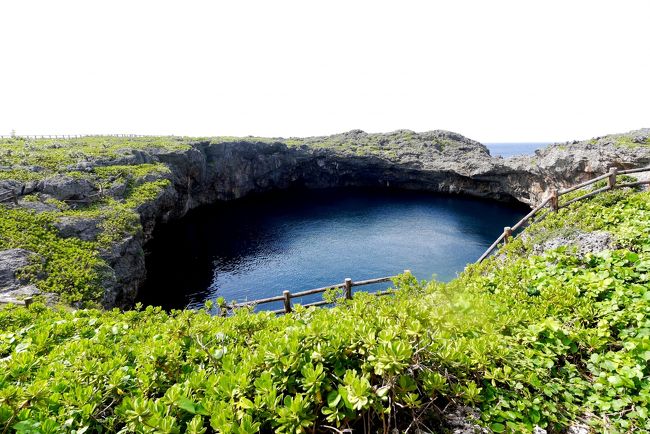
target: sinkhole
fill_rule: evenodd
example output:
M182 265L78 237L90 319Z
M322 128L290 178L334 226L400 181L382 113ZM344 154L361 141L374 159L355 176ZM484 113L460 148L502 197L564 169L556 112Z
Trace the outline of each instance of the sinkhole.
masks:
M475 261L503 230L521 218L529 210L524 206L460 196L401 190L357 188L338 188L319 190L286 190L217 203L193 210L180 220L158 226L146 247L147 280L139 292L138 302L170 309L195 308L203 306L206 301L222 297L227 301L244 301L279 295L285 290L294 292L340 283L347 277L356 280L395 275L408 268L419 279L451 280L468 264ZM292 301L304 304L322 299L321 293ZM391 286L386 283L354 289L372 291ZM283 303L264 305L264 309L280 309Z

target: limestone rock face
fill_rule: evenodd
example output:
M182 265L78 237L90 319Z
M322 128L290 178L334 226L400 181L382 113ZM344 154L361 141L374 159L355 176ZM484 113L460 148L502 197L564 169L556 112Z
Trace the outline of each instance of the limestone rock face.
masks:
M603 231L594 231L586 233L582 232L577 232L551 238L540 244L534 245L533 250L533 254L540 255L547 251L555 249L564 246L574 251L579 257L583 257L589 253L594 253L615 248L614 240L610 233Z
M540 200L550 188L562 188L571 186L605 173L612 167L623 169L650 166L650 128L583 141L577 141L555 144L538 151L535 156L517 157L503 160L502 174L509 174L508 188L510 192L521 201L532 204Z
M29 258L33 253L24 249L11 249L0 251L0 291L5 290L14 289L25 284L16 275L17 271L29 265Z
M80 218L72 217L62 217L54 225L59 231L59 235L64 238L76 237L86 241L95 241L100 232L99 223L99 219Z
M102 304L105 306L131 306L133 303L137 294L138 287L143 283L146 275L145 258L143 248L144 244L141 233L135 236L129 237L113 245L111 248L101 252L101 256L107 261L110 266L110 272L105 273L105 277L103 281L104 293Z
M404 130L383 134L369 134L359 130L325 137L261 139L243 138L226 141L197 140L186 150L170 150L154 147L146 149L122 149L116 156L84 162L77 170L89 170L93 167L120 164L165 163L172 173L166 175L172 182L157 197L138 207L142 231L116 243L101 254L111 268L106 272L104 306L130 306L146 276L143 248L157 224L182 217L191 209L220 200L236 199L251 194L292 187L319 188L355 186L412 189L473 196L505 201L517 201L533 206L544 198L551 188L563 188L604 173L612 166L623 168L650 165L650 128L580 142L576 141L553 145L530 156L503 159L492 157L484 145L453 132L439 130L420 133ZM37 182L1 181L20 194L36 193L64 201L85 201L99 190L90 181L65 175L56 175ZM96 221L63 218L56 224L61 235L91 241L96 239L99 229ZM103 195L119 201L124 195L128 185L117 182L104 187ZM20 206L51 212L54 208L39 202L21 201Z
M78 179L68 176L62 175L58 175L47 178L41 182L38 189L45 194L49 195L58 200L83 200L87 199L89 195L96 191L96 189L87 179Z
M31 263L33 252L23 249L9 249L0 251L0 303L21 303L24 298L42 294L35 285L29 284L18 276L19 270L27 266ZM49 300L54 300L51 296Z

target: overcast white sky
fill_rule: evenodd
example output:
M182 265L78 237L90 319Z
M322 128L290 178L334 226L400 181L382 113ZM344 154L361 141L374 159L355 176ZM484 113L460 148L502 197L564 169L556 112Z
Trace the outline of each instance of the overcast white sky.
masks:
M9 134L12 129L23 134L129 133L150 134L300 136L328 134L359 128L369 132L385 132L403 128L421 131L446 128L483 142L508 141L559 141L650 127L650 0L444 1L284 1L137 1L1 0L0 11L0 134Z

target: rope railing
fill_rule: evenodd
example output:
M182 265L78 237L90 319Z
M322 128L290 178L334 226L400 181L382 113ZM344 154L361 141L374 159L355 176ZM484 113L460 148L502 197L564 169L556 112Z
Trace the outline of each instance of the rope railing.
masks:
M542 210L548 206L550 208L535 221L539 221L545 217L549 212L556 212L560 209L568 207L572 204L597 195L604 192L619 188L634 187L650 184L650 180L622 183L617 183L617 176L621 175L625 175L650 171L650 166L646 167L623 170L619 171L616 167L612 167L607 173L565 189L559 190L553 189L548 196L541 203L514 225L511 227L505 227L503 233L488 248L478 259L477 263L481 262L489 256L498 246L502 242L507 245L513 235L514 232L522 227L532 219ZM559 197L580 189L594 184L607 178L607 185L603 187L586 193L559 205Z

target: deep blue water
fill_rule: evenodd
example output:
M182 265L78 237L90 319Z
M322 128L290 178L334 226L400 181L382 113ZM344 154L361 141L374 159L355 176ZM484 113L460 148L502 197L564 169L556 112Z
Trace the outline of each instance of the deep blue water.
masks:
M501 203L463 197L390 190L335 189L331 190L281 192L218 204L196 210L181 220L162 226L147 247L148 281L140 293L140 301L147 305L160 305L167 308L199 307L208 299L247 300L278 295L287 289L293 292L340 283L347 277L357 280L393 275L410 268L418 279L450 280L469 263L475 261L502 231L503 227L513 224L525 214L525 209ZM300 302L319 301L322 295L315 295ZM281 307L279 303L266 308L276 309ZM378 290L368 286L354 289Z
M485 146L489 149L492 156L500 156L505 158L513 156L524 155L534 155L535 150L543 148L550 144L550 142L531 142L527 143L485 143Z

